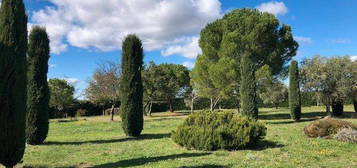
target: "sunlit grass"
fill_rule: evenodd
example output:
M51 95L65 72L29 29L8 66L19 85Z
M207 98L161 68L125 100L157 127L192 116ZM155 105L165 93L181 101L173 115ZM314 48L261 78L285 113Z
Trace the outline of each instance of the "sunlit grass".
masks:
M294 123L289 118L288 109L284 108L278 109L261 109L260 118L267 124L268 130L266 138L256 148L247 150L235 151L219 151L211 152L187 150L177 145L170 139L169 134L173 130L182 122L185 117L182 113L175 114L169 113L156 113L151 117L145 118L145 127L142 138L136 139L132 139L125 137L121 128L121 124L117 116L115 122L110 122L108 116L102 117L96 117L80 118L76 121L63 122L62 120L51 120L50 132L45 145L37 146L27 146L25 156L22 165L34 167L149 167L157 168L184 167L194 168L227 167L328 167L357 167L357 144L346 143L333 140L307 138L303 132L303 127L314 120L320 118L324 115L323 111L324 107L311 107L309 108L304 108L304 117L302 122ZM357 119L343 118L356 124L357 124ZM352 106L344 108L348 111L352 111Z

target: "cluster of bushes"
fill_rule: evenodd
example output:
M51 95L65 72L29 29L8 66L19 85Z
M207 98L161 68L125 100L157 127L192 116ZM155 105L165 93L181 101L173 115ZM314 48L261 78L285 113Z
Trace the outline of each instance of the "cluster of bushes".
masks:
M172 137L173 141L182 146L186 147L190 149L207 150L216 150L220 149L235 150L245 148L256 144L258 140L262 139L266 134L266 127L260 122L253 120L247 118L247 117L236 114L232 112L224 112L218 111L214 112L206 111L201 111L203 112L198 112L191 115L186 119L182 125L180 125L176 131L172 133Z
M308 125L304 128L304 132L308 137L315 138L334 138L338 140L352 142L357 142L357 126L350 122L342 120L334 119L330 117L326 117L325 119L319 120L312 123Z
M58 110L55 108L51 107L50 110L50 117L53 118L75 117L86 116L94 116L103 115L103 110L110 108L111 105L110 104L106 104L102 105L96 104L89 101L80 100L76 100L69 106L62 110Z

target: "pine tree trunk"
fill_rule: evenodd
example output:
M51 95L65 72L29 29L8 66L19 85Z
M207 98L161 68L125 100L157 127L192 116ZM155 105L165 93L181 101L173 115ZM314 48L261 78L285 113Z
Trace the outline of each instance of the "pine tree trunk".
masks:
M191 101L191 115L194 111L194 98L192 98Z
M149 112L149 116L152 116L152 104L153 104L151 100L150 102L148 112Z

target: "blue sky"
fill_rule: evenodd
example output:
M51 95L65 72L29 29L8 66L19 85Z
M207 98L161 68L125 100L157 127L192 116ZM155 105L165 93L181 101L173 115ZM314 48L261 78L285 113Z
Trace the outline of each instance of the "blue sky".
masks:
M119 62L121 41L124 36L129 33L136 33L143 39L145 51L145 63L152 60L158 63L170 63L183 64L191 68L195 61L195 57L200 51L197 46L197 42L200 29L207 23L220 17L225 13L233 9L246 7L258 9L275 14L282 23L292 25L293 33L300 45L299 51L295 59L300 60L311 57L317 54L330 57L331 56L357 55L357 26L356 22L357 18L357 0L292 0L276 1L254 0L121 0L25 0L26 7L29 15L30 26L36 24L46 26L51 38L51 52L49 78L66 78L74 83L78 90L77 95L87 86L86 82L95 69L98 63L109 60Z

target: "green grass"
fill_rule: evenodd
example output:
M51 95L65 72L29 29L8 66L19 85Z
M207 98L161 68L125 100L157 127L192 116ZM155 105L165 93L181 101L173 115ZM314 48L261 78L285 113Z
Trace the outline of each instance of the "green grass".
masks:
M357 167L357 144L346 143L333 140L321 139L312 139L304 136L303 127L321 116L325 115L322 107L303 108L303 122L293 123L289 118L288 109L260 109L260 116L261 120L267 123L268 130L265 140L260 142L258 146L253 149L236 151L218 151L212 152L188 150L177 145L170 139L169 134L173 130L182 122L185 116L171 116L170 113L156 113L152 118L146 118L145 123L144 135L139 139L131 139L124 136L120 122L109 122L109 117L98 117L82 118L77 121L65 122L58 120L51 120L50 127L50 132L45 144L38 146L27 146L26 151L22 165L33 167L105 167L109 168L120 167L130 167L177 168L181 167L192 168L237 167L270 167L274 168L281 167L341 167L346 168L351 167ZM344 119L357 124L357 119ZM352 106L347 106L346 111L352 111Z

